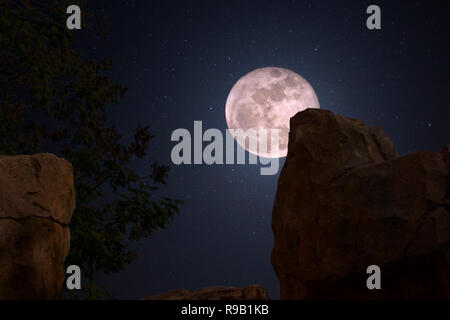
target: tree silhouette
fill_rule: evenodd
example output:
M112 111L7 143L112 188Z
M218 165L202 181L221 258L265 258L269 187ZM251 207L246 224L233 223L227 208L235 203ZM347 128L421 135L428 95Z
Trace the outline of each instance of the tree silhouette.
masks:
M89 279L93 279L96 271L115 272L123 270L137 255L129 249L129 242L152 236L153 232L167 226L179 210L180 200L175 200L161 195L160 187L165 185L169 167L153 162L147 175L139 174L131 165L132 160L146 157L150 141L153 137L146 126L139 126L135 129L133 141L128 144L121 143L121 136L114 127L108 124L107 107L114 103L126 92L126 88L113 82L106 73L113 66L110 60L97 61L83 57L82 53L76 49L75 32L67 30L65 10L70 3L65 1L16 1L0 0L0 154L28 154L50 151L69 160L73 164L77 205L71 223L71 249L66 263L79 265Z

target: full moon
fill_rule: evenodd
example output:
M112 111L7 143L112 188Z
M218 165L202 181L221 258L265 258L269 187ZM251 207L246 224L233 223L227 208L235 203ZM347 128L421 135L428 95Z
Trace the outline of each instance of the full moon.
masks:
M279 142L278 151L273 151L269 144L266 152L249 147L249 142L242 144L242 142L235 138L242 147L255 155L267 158L278 158L287 156L287 152L290 118L300 111L310 108L316 108L320 107L315 91L305 78L290 70L277 67L267 67L254 70L240 78L232 88L227 98L225 111L227 124L229 129L241 129L245 131L249 129L259 130L266 129L270 137L270 129L279 129ZM258 135L258 147L261 135Z

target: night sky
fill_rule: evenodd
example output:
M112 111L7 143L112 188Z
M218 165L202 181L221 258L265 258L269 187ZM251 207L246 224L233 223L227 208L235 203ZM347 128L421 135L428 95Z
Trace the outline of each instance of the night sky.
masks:
M381 126L391 138L401 155L420 150L438 151L450 142L450 63L449 19L442 3L428 1L223 1L97 1L82 9L98 13L103 8L110 23L109 37L105 40L98 38L92 29L79 31L85 56L113 58L112 79L130 89L118 105L111 106L109 115L125 139L130 139L136 124L150 125L154 137L147 160L135 164L141 173L149 172L152 160L158 160L172 166L165 194L185 201L180 213L168 228L133 246L140 256L124 273L100 276L100 282L122 299L137 299L179 288L192 289L217 285L245 286L256 283L268 288L271 298L279 299L279 284L270 262L273 239L271 228L271 212L278 176L260 176L260 165L172 165L170 158L171 149L177 143L169 141L172 131L180 127L193 132L193 120L202 120L204 129L217 128L224 132L227 127L225 119L225 104L230 89L240 77L259 67L276 66L293 70L308 80L315 90L322 108L344 116L358 118L368 124ZM366 29L366 9L371 3L381 6L382 30Z

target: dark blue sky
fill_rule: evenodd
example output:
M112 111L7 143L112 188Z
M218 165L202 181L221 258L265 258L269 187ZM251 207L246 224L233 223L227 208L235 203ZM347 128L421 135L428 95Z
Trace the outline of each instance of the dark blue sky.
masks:
M321 107L342 115L361 119L368 124L381 126L390 136L401 155L419 150L437 151L450 142L449 24L443 6L437 1L228 1L221 3L214 1L96 1L86 9L98 13L103 8L111 25L108 40L97 39L93 31L81 31L85 55L113 58L112 78L130 89L118 106L112 106L109 114L126 139L137 124L149 125L154 136L148 161L135 164L145 173L154 159L170 164L170 152L175 143L170 141L171 132L178 127L193 130L193 120L202 120L204 129L217 128L223 131L227 128L224 113L226 98L231 88L240 77L258 67L277 66L291 69L306 78L316 91ZM194 289L206 286L221 285L243 286L256 283L268 288L272 298L279 298L279 285L270 263L270 253L272 248L271 213L278 176L259 176L259 165L182 165L172 167L165 194L185 200L180 214L166 230L155 233L153 238L134 245L140 256L125 272L115 275L101 276L101 282L123 299L140 298L178 288ZM371 31L366 28L366 7L374 2L382 8L382 30Z

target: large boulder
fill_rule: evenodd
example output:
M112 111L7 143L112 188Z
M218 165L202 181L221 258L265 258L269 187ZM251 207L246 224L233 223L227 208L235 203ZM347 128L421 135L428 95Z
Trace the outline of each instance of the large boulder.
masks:
M50 154L39 154L30 156L0 156L0 299L53 299L60 298L65 275L64 262L69 250L70 242L70 236L69 225L75 205L74 189L72 167L69 162Z
M266 289L258 285L251 285L243 288L239 288L224 286L219 286L203 288L198 290L194 290L180 289L171 291L167 293L152 296L144 299L145 300L269 300L269 295Z
M362 121L343 117L326 110L308 109L297 114L291 119L288 152L287 158L280 176L273 210L272 225L274 236L272 263L280 282L282 299L318 299L360 298L365 299L388 298L450 298L450 211L449 189L450 149L448 145L441 153L417 152L400 158L387 135L380 128L367 126ZM378 265L381 269L381 290L369 290L366 286L366 268L371 265Z

